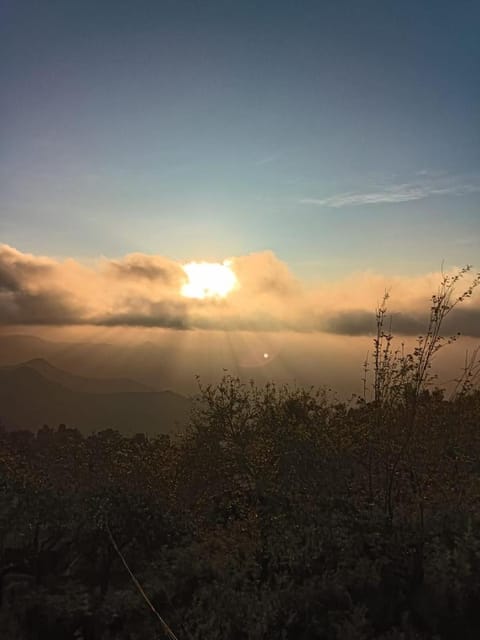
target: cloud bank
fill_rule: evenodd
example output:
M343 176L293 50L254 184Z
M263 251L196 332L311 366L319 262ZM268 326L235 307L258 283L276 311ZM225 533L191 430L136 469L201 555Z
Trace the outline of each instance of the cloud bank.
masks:
M424 329L431 294L436 291L441 276L437 272L422 276L389 278L375 273L358 273L337 282L324 282L308 288L295 278L286 264L269 251L229 258L239 286L225 298L196 300L183 297L180 292L187 278L181 264L166 257L136 253L117 259L100 259L91 267L73 259L61 260L24 253L3 243L0 247L0 325L80 325L158 327L179 330L194 330L324 332L340 335L371 335L375 329L375 309L387 289L391 292L392 330L399 335L420 335ZM445 327L446 331L480 337L480 296L476 295L452 313Z

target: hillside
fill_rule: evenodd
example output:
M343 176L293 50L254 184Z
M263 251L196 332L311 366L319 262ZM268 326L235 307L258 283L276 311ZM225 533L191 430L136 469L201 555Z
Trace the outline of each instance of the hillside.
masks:
M153 392L144 389L143 385L131 381L97 380L77 377L57 369L45 361L34 361L11 367L0 368L0 421L6 428L35 430L45 424L56 426L62 422L86 433L112 427L126 434L141 432L152 434L176 431L185 426L190 408L190 401L183 396L169 391ZM138 385L138 391L119 391L121 387Z
M43 358L35 358L24 363L9 368L27 367L33 369L45 378L53 382L57 382L61 385L73 391L92 393L96 394L111 393L136 392L150 392L154 391L151 387L127 378L88 378L83 376L79 376L54 366Z

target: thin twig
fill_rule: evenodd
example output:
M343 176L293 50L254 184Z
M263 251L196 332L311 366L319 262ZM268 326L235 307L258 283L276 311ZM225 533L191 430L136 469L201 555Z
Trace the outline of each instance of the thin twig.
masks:
M129 566L124 556L120 550L112 533L108 524L109 523L105 523L107 532L110 540L117 554L121 560L130 577L143 598L151 610L159 620L163 630L168 638L171 640L179 640L174 633L158 612Z

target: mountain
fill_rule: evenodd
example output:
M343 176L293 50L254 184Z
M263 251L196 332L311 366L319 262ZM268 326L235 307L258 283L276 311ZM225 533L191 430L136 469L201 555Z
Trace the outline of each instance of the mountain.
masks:
M159 391L165 388L173 388L179 391L175 371L170 365L175 353L171 344L165 348L155 344L92 342L79 341L69 342L53 341L26 334L0 334L0 366L23 364L28 361L42 359L64 372L70 372L80 377L91 379L115 379L117 385L120 378L125 382L125 377L135 380L135 387L126 388L122 386L121 391L140 390L139 384L145 385L143 390ZM195 370L188 377L191 382L194 378ZM65 377L61 381L65 385ZM117 391L116 387L110 391ZM107 390L105 384L103 391ZM191 387L191 384L183 386Z
M16 364L38 359L44 359L53 364L67 370L76 369L76 365L72 367L66 363L77 364L81 362L91 365L89 369L94 370L99 361L109 361L119 350L109 343L87 342L69 342L53 341L27 334L0 334L0 366Z
M7 428L35 430L45 424L55 427L63 423L87 433L108 428L116 429L125 434L142 432L148 434L178 432L186 425L192 402L186 397L169 391L153 392L143 389L143 385L129 381L117 381L107 380L103 392L87 390L93 388L98 380L82 378L57 369L45 361L33 361L19 365L0 368L0 423ZM143 390L131 391L107 391L108 385L113 385L136 384Z
M18 334L13 334L9 335L0 335L0 365L6 365L11 363L24 361L30 359L49 355L55 351L54 343L32 335Z
M124 378L88 378L81 376L75 375L64 370L56 367L43 358L35 358L19 365L14 365L13 368L24 367L30 367L39 373L45 378L53 382L57 382L63 386L73 391L92 393L110 393L133 392L153 392L152 388L133 380Z

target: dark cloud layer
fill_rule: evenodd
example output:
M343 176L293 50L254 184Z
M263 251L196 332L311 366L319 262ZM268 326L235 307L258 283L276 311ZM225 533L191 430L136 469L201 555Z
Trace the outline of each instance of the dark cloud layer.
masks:
M324 327L327 332L340 335L357 336L373 336L376 332L376 320L375 313L362 310L350 310L341 312L326 319ZM458 306L448 315L443 324L443 332L447 337L458 333L473 337L480 337L480 309L473 307L462 308ZM408 336L419 336L425 333L428 323L428 316L423 313L394 313L386 317L384 328L394 334Z
M453 335L457 332L459 332L463 335L474 337L480 337L480 308L474 305L466 307L458 307L452 311L452 314L446 319L444 327L446 334Z
M124 278L128 278L161 282L168 285L180 285L185 278L185 275L180 265L166 258L135 253L131 254L120 260L112 260L107 262L107 269L112 273L113 277Z
M18 291L6 296L0 295L0 324L65 325L83 324L81 313L83 308L77 306L66 298L56 293L31 293L23 291Z
M188 319L188 314L185 305L178 303L151 303L146 306L142 305L144 308L143 312L128 311L121 313L112 313L106 316L95 318L91 324L106 326L129 326L155 328L153 327L181 330L192 328L189 324Z
M367 336L374 335L376 331L376 317L373 311L354 309L340 312L328 318L325 323L325 328L328 332L342 335L357 336ZM418 335L425 329L426 319L403 313L395 313L385 319L385 330L391 330L396 333L403 335Z

